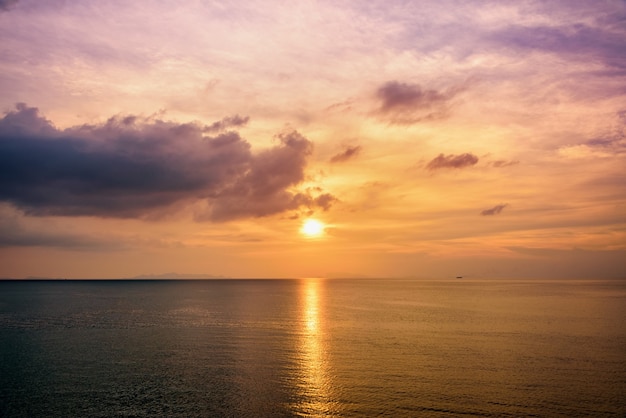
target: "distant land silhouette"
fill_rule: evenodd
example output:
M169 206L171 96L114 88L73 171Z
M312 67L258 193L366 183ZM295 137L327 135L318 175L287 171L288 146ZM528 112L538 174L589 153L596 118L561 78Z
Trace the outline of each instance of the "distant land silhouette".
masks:
M115 278L108 278L104 277L100 278L91 278L88 280L157 280L180 279L226 279L231 277L221 275L201 274L193 274L177 273L169 272L171 273L155 274L146 274L129 277ZM86 280L88 279L74 278L54 277L32 276L22 278L12 278L8 277L0 278L0 280L18 280L29 281L48 280L52 281L57 280Z
M221 275L201 274L185 274L170 272L171 273L156 274L152 274L140 275L128 278L128 279L145 280L172 279L223 279L231 277Z

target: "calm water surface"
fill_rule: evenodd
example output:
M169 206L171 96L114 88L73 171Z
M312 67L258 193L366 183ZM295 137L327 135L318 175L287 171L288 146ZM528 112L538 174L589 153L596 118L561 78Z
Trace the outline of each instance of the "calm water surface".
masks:
M117 281L0 282L0 416L139 416L289 417L294 416L547 416L626 416L626 281L385 280L300 280Z

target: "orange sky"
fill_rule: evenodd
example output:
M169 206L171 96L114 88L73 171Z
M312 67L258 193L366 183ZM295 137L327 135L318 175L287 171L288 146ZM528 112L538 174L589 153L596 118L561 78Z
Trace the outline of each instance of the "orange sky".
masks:
M207 1L78 2L0 1L0 277L120 278L171 272L236 277L626 277L626 20L626 5L621 1L369 1L241 1L231 5ZM306 237L300 227L310 217L327 225L322 236Z

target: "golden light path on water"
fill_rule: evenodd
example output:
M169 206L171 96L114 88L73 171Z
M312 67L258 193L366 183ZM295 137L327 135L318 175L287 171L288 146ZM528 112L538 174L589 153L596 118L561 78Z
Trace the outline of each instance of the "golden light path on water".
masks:
M297 406L301 416L333 416L336 412L331 399L329 379L325 356L325 351L320 311L320 295L322 284L321 279L309 278L302 281L301 291L302 311L300 348L299 352L300 356L301 390L302 402Z

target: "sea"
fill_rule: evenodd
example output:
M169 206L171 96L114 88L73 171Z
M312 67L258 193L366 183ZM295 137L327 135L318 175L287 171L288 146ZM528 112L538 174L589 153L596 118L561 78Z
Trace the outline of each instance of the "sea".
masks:
M382 279L335 279L307 278L272 280L118 280L0 281L0 417L517 417L626 417L626 280Z

